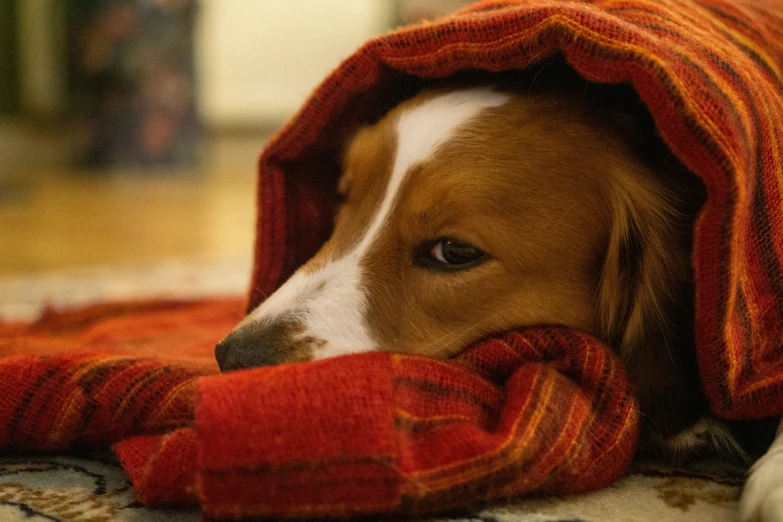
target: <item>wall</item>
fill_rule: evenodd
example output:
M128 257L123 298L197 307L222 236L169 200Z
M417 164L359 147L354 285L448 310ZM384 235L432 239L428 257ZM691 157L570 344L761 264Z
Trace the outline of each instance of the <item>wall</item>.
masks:
M29 115L43 119L56 117L62 114L65 108L65 33L63 11L63 4L55 0L16 0L18 32L19 88L21 109Z
M386 0L202 0L197 34L198 78L199 100L202 114L209 125L217 127L255 126L279 123L297 109L320 80L343 59L369 38L390 28L394 17L394 1Z

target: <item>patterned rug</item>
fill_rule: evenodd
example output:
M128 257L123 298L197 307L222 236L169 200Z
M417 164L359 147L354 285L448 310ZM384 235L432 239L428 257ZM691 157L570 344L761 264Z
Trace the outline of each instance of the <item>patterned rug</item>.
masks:
M530 498L448 518L429 519L429 522L567 522L639 521L676 522L730 522L734 520L744 469L724 462L705 461L692 464L687 468L674 468L650 461L639 461L629 476L606 489L580 496ZM137 502L124 471L108 456L99 459L55 456L10 457L0 457L0 522L79 521L99 522L112 520L133 522L196 521L201 517L197 509L149 509ZM244 294L251 264L242 260L203 260L186 262L174 260L154 265L82 269L0 280L0 317L17 319L31 319L47 304L62 307L133 297L192 297Z
M718 464L701 472L671 470L647 462L635 473L606 489L584 495L562 498L549 497L523 500L458 517L431 519L431 522L504 522L649 521L654 517L659 522L733 521L742 472L732 474ZM200 520L198 509L148 509L136 501L125 472L112 462L55 456L43 457L0 459L0 521L81 521L98 522L109 521L146 522L169 521L185 522Z

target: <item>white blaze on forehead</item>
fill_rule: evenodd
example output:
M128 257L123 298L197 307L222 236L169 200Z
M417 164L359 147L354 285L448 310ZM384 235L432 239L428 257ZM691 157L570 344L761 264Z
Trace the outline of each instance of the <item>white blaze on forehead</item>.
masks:
M379 209L357 249L363 253L376 237L392 208L398 192L411 168L433 156L439 146L445 143L454 136L458 128L485 109L503 105L509 99L508 95L487 89L473 89L449 92L432 98L402 114L396 124L397 144L394 163L385 194Z
M305 327L303 335L327 341L325 345L314 353L314 358L320 359L339 355L373 350L377 348L365 321L367 299L361 288L361 260L375 240L387 221L401 186L412 167L429 159L439 147L450 140L461 126L486 109L504 105L510 96L485 88L454 91L435 96L403 112L396 123L397 146L391 173L383 198L369 225L355 248L342 258L329 261L324 267L313 273L297 272L247 318L245 322L262 318L272 319L283 314L293 314Z

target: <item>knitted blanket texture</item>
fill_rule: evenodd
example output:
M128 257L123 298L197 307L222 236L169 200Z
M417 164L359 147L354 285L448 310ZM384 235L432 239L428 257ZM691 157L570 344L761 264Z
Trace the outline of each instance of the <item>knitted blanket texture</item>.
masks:
M570 493L603 487L623 475L635 451L639 411L620 362L608 348L585 334L558 327L540 327L502 334L477 344L450 361L375 352L219 375L211 353L216 342L314 253L330 235L341 149L348 131L373 120L432 80L464 71L502 72L523 69L558 53L582 76L592 82L630 84L646 104L665 143L706 186L707 201L696 222L693 258L696 281L696 336L699 370L710 407L722 418L755 418L783 414L783 159L783 10L778 3L728 0L500 0L481 2L440 20L403 28L369 41L328 76L296 115L269 144L260 157L256 256L248 300L119 303L46 314L34 324L0 323L0 451L7 454L36 451L69 452L113 448L129 474L139 499L152 505L199 503L206 519L236 519L248 516L335 516L440 512L531 492Z

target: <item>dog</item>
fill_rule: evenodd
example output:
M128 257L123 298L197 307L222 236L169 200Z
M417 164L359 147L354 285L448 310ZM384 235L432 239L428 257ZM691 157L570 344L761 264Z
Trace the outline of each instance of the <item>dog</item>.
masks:
M555 324L581 329L604 341L619 354L634 385L642 414L642 447L678 461L712 450L745 460L751 459L727 424L711 417L697 377L693 329L694 285L690 259L694 222L705 197L703 186L668 150L656 133L653 121L631 89L621 86L594 86L563 70L542 78L546 65L521 77L488 83L460 80L431 87L400 104L378 121L359 129L346 144L338 190L342 198L332 235L319 252L218 344L215 355L222 371L318 359L369 350L383 350L447 358L493 333L532 325ZM772 493L763 458L749 479L742 503L742 520L782 520L783 488ZM765 459L783 462L783 437ZM759 508L772 498L777 515L759 514Z

